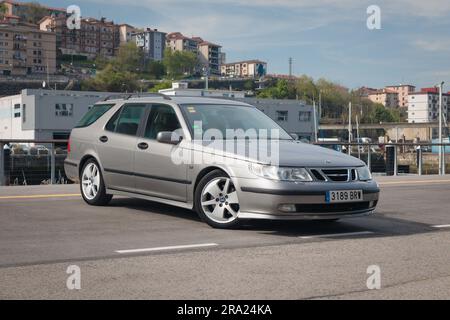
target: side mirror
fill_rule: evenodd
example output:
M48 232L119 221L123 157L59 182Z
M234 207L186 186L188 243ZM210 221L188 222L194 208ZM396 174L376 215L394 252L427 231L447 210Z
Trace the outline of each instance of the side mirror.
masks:
M161 143L170 144L176 145L180 143L182 139L182 135L181 137L177 132L164 131L157 133L157 141Z

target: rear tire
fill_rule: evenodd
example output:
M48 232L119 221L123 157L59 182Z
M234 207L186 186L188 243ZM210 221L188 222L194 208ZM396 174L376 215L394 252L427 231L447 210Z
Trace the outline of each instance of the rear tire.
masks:
M99 166L97 162L93 159L89 159L84 165L81 171L80 178L80 188L81 194L85 202L90 205L97 206L103 206L108 204L112 200L112 195L106 193L106 190L103 177Z
M198 184L194 196L194 207L201 219L209 225L215 228L226 229L237 227L240 223L238 216L239 210L239 203L236 190L233 183L227 174L220 170L214 170L203 177Z

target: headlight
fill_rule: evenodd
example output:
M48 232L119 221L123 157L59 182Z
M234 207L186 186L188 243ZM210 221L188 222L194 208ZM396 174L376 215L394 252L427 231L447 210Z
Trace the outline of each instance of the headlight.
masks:
M367 166L362 166L364 167L360 167L356 168L358 175L358 179L361 181L367 181L372 180L372 175L370 171Z
M274 166L263 165L252 163L249 166L249 170L257 176L269 179L283 181L292 181L305 182L312 181L312 178L305 168L280 167Z

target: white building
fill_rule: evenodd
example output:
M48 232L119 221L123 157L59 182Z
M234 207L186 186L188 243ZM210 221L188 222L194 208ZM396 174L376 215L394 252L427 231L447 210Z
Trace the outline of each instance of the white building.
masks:
M411 93L408 97L408 123L420 123L435 122L439 120L439 95L437 92L424 91L420 92ZM449 120L450 100L450 94L443 94L443 109L444 119Z
M159 93L170 96L190 96L209 97L213 97L236 98L245 98L245 92L243 91L219 90L212 89L211 90L201 89L188 89L188 83L184 82L172 82L172 88L159 90Z
M132 36L135 40L137 46L143 50L146 59L151 60L158 61L162 61L166 44L166 33L158 31L157 29L152 29L148 28L144 31L132 34Z
M71 130L92 105L110 95L110 93L71 91L57 90L26 89L17 95L4 97L0 98L0 139L37 139L41 140L50 139L67 139Z

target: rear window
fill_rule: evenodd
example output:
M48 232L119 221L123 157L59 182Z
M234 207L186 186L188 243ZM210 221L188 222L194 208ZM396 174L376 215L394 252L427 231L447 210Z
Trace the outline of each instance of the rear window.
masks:
M86 127L92 124L97 120L104 114L114 106L114 104L109 105L103 104L105 105L94 105L82 118L75 127L75 128L79 128Z

